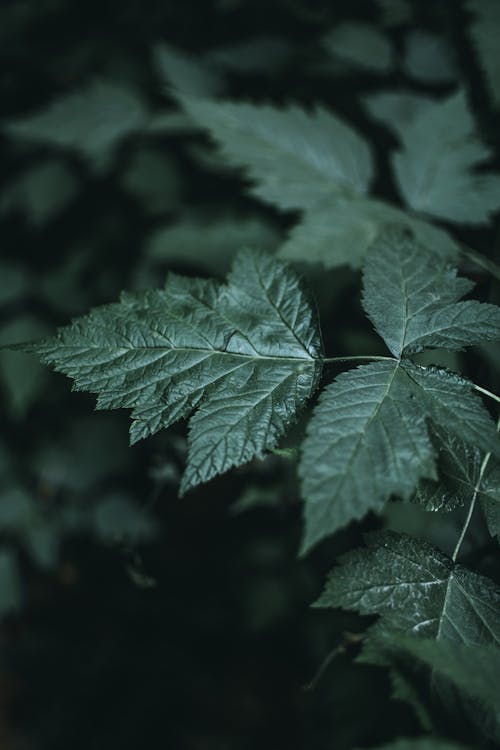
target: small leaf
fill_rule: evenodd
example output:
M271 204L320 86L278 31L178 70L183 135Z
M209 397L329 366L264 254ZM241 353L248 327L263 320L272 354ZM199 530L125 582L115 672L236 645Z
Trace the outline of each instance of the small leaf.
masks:
M416 352L425 347L460 349L467 345L500 339L500 307L474 301L456 302L474 286L468 279L457 278L456 272L432 252L419 245L407 232L395 228L386 231L371 248L367 256L364 272L363 305L378 332L384 339L394 356L399 357L404 353Z
M167 90L173 89L175 93L196 97L210 97L219 95L224 87L222 79L218 73L206 63L197 60L185 52L163 43L154 48L154 62L159 75L164 79Z
M453 82L456 78L457 73L452 50L443 37L429 32L418 30L411 31L406 40L404 67L406 73L417 80L428 84L439 84Z

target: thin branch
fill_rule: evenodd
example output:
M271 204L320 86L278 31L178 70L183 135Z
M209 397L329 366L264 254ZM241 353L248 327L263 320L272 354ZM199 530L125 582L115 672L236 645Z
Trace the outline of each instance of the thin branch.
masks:
M484 395L492 399L498 403L500 403L500 397L488 390L474 383L472 384L473 388Z

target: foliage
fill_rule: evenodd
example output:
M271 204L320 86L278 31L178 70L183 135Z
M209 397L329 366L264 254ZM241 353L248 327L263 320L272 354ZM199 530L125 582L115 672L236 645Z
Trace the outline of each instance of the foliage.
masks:
M348 4L284 2L266 10L266 23L256 24L255 7L243 0L222 0L197 9L197 30L192 30L192 2L144 8L129 0L113 19L89 6L103 25L102 40L85 31L36 70L27 63L15 81L19 102L6 86L0 145L6 164L0 215L6 235L0 266L0 387L3 397L0 445L0 610L6 675L30 708L27 729L15 729L15 746L123 748L154 745L154 724L164 722L164 746L184 748L327 747L399 750L490 750L500 742L500 556L500 467L498 345L500 338L500 269L496 263L500 186L497 40L500 16L493 0L422 5L410 0L369 0L357 16ZM34 57L47 47L43 15L68 23L66 0L43 0L39 8L17 3L0 10L0 24L17 39L33 39ZM75 627L85 632L88 668L68 681L69 652L54 660L54 701L39 681L56 642L65 642ZM109 716L102 733L82 698L94 686ZM136 727L126 680L140 693ZM43 364L71 379L75 396ZM43 668L28 665L35 652Z

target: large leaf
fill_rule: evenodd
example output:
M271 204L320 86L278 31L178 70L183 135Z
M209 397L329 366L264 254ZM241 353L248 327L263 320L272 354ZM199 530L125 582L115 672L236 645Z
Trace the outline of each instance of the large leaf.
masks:
M119 303L99 308L60 331L57 336L32 347L44 362L74 379L74 388L99 394L98 408L132 408L131 441L135 442L196 411L190 422L188 463L181 487L182 491L249 460L274 446L317 385L321 347L315 316L295 276L284 264L264 255L245 252L238 256L226 285L171 275L164 290L123 295Z
M431 545L411 537L390 532L378 532L367 536L367 548L353 550L343 557L339 566L332 571L324 591L316 605L320 607L337 607L356 611L364 615L381 615L381 620L377 626L378 635L397 633L442 640L447 639L468 645L500 645L500 589L490 579L480 576L457 564Z
M406 128L402 135L403 149L394 155L393 164L400 189L406 202L411 208L443 219L466 224L487 224L491 214L500 208L500 174L489 172L475 172L476 168L490 158L492 152L476 136L474 122L463 91L459 92L424 109Z
M219 145L221 157L233 165L242 167L253 184L250 192L282 209L307 209L328 194L335 194L340 197L366 194L373 176L373 163L368 145L358 134L341 120L321 107L310 113L296 106L280 109L270 106L214 101L183 96L181 100L187 112L199 125L206 128Z
M474 301L456 302L471 290L474 285L468 279L457 278L455 270L449 268L445 261L437 258L435 253L418 244L409 234L398 229L386 231L372 247L367 256L364 272L364 287L363 304L378 333L382 336L391 352L397 357L429 347L456 349L482 342L498 340L500 336L500 307Z

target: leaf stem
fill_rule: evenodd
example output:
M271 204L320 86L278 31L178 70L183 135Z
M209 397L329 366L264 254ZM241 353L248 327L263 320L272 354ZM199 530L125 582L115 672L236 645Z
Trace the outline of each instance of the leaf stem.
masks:
M333 357L323 358L320 360L324 363L338 362L357 361L395 361L394 357L381 356L367 355L363 355L359 356L349 356Z
M477 499L485 472L492 454L490 450L484 457L480 469L477 481L474 488L472 497L468 512L460 535L454 550L452 557L453 562L456 562L459 552L469 527L475 508ZM500 428L500 417L497 423L497 433Z
M500 403L500 397L488 390L474 383L472 384L473 388L484 395L494 400L499 403Z

